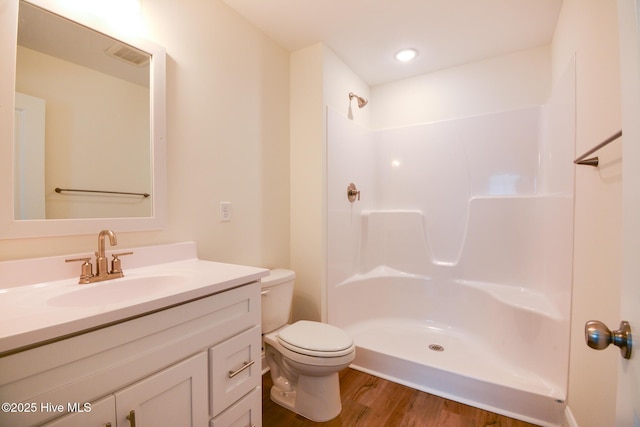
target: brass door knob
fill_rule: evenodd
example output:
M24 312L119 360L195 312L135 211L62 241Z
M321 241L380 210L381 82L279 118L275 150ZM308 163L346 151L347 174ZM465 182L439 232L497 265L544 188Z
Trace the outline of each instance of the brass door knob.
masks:
M597 350L602 350L606 348L612 343L620 348L621 352L623 358L628 359L631 357L632 345L632 338L630 324L626 321L622 321L618 330L612 331L602 322L596 320L592 320L585 323L585 339L588 346Z

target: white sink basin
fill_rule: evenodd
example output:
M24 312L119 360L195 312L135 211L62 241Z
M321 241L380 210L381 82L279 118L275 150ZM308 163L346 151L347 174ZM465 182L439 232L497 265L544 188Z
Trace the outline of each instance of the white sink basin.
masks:
M152 297L164 293L168 290L187 284L190 278L182 275L153 275L140 277L126 277L84 285L78 285L78 289L49 299L47 304L58 307L97 306L109 305L143 298Z

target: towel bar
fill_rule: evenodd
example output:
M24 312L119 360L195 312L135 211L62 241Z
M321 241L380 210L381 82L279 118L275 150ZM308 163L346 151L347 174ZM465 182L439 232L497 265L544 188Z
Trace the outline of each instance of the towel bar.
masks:
M605 140L604 141L585 153L574 160L574 163L580 165L587 165L597 167L599 164L599 159L597 156L589 158L586 157L590 155L622 136L622 132L621 130L616 133Z

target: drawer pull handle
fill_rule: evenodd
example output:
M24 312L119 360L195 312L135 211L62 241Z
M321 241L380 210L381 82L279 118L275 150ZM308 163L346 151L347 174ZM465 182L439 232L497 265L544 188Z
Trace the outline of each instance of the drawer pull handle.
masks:
M130 422L130 426L133 427L135 427L135 411L133 410L131 410L129 414L129 415L126 416L126 419Z
M105 427L112 427L112 423L111 422L107 422L105 425Z
M242 367L235 371L229 371L228 374L228 378L232 378L234 377L254 364L256 362L253 360L249 362L244 362Z

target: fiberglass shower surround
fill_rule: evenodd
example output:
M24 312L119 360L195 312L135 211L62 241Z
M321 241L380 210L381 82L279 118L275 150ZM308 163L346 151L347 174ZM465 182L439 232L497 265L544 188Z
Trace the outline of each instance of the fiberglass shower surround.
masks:
M328 110L328 321L352 335L358 347L353 367L433 393L542 425L557 425L564 409L567 380L572 227L572 109L552 100L548 105L376 132L364 129L334 111ZM356 183L361 201L349 202L346 196L348 183Z

